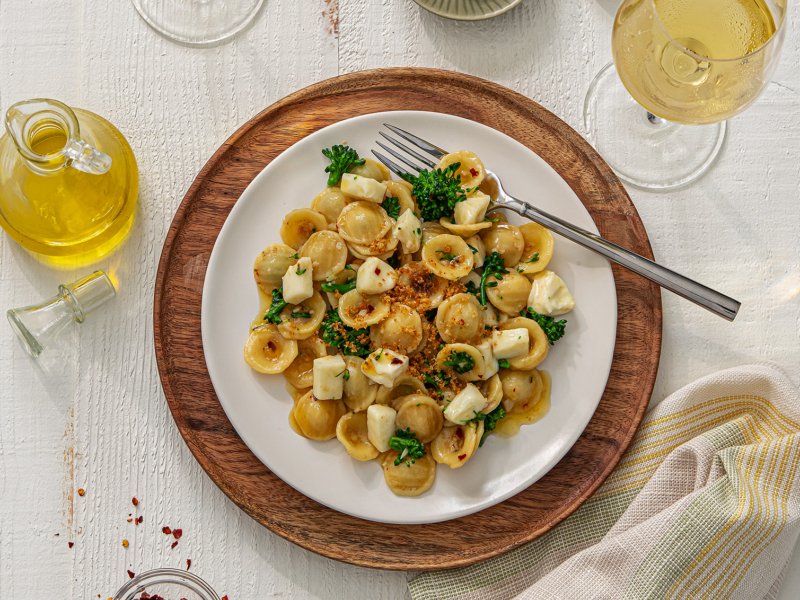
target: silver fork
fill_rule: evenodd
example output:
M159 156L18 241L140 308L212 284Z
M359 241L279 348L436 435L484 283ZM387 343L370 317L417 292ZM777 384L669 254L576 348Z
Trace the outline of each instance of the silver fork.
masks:
M503 188L500 179L492 172L487 170L482 188L488 193L497 207L509 209L565 237L650 280L680 296L730 321L734 321L741 303L731 298L592 233L536 208L507 194ZM387 128L417 148L437 159L441 159L448 152L406 131L388 124L384 124ZM383 132L379 132L381 136L413 158L429 168L435 167L437 163ZM373 151L374 155L393 172L399 176L413 174L377 151ZM398 160L418 172L423 170L406 157L390 147L378 141L379 146Z

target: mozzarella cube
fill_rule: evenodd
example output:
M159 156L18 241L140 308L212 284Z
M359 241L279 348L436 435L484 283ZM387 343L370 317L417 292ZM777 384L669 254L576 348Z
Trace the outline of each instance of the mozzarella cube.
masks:
M500 359L512 358L526 354L529 348L529 333L527 329L523 328L518 329L496 330L492 332L492 350L495 358Z
M357 271L356 288L360 293L369 295L382 293L391 290L395 285L398 277L396 271L389 265L385 262L375 257L370 257L364 261Z
M396 379L405 373L409 365L409 360L407 356L398 353L391 350L381 348L367 356L361 367L362 371L368 378L377 383L386 387L392 387Z
M446 419L456 424L460 425L471 420L487 406L488 402L474 384L468 384L452 401L445 409L443 413Z
M346 195L352 198L370 201L378 204L382 203L385 197L387 189L386 185L370 178L345 172L342 177L340 185L341 191Z
M565 314L574 308L575 301L563 280L552 271L544 270L533 277L531 290L528 301L528 307L532 308L537 313L551 317Z
M489 196L481 192L477 192L476 194L462 201L456 203L454 212L455 224L475 224L483 221L491 199Z
M487 380L499 371L499 364L498 360L494 355L491 341L487 339L475 347L480 352L484 360L485 370L482 378L483 382Z
M421 223L419 219L410 209L406 209L399 218L394 226L394 234L402 245L404 254L410 254L418 251L421 244Z
M290 304L298 304L309 298L313 295L312 262L307 256L299 259L295 265L290 266L283 277L283 297L286 302Z
M346 370L346 366L342 355L334 355L318 358L313 361L313 394L316 399L323 400L341 399L343 395L343 374Z
M388 406L372 404L367 408L367 434L369 442L380 452L386 452L389 448L389 443L391 439L395 434L395 427L396 411L392 408Z

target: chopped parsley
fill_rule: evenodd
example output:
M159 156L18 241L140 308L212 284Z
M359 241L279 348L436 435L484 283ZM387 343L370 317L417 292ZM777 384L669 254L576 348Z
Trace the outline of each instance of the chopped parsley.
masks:
M341 179L343 174L347 172L354 166L360 166L365 164L365 159L359 159L357 151L345 145L335 145L330 148L323 149L322 152L332 163L325 168L325 172L330 174L328 180L328 186L335 186Z
M311 314L308 312L292 312L290 316L294 319L303 318L311 318Z
M453 254L442 251L436 251L436 253L441 253L443 256L440 258L448 262L452 262L458 255Z
M370 354L369 328L354 330L343 323L336 308L330 308L320 326L320 330L322 334L322 338L325 344L341 351L345 355L355 355L363 358Z
M398 457L394 461L395 467L404 461L409 468L418 458L424 457L426 453L426 449L420 441L416 439L416 433L412 433L408 427L405 431L398 428L395 436L390 439L389 447L399 453Z
M306 269L299 269L296 271L296 275L302 275L308 270Z
M273 324L278 324L283 323L279 313L289 304L283 299L283 288L282 287L272 291L272 298L270 307L264 316L263 320Z
M357 280L353 279L342 284L324 283L320 286L322 291L328 293L337 293L344 294L356 288L356 281Z
M509 362L505 359L499 359L498 363L499 365L499 367L508 369L510 366Z
M451 367L456 373L461 374L467 373L473 369L475 365L475 361L473 357L466 352L452 352L444 363L445 365Z
M567 320L564 319L557 321L552 317L539 314L531 308L528 308L520 313L521 315L531 319L538 323L548 338L548 342L552 345L564 336Z
M350 377L350 373L348 368L345 368L344 370L336 375L336 377L342 376L344 381L348 381Z

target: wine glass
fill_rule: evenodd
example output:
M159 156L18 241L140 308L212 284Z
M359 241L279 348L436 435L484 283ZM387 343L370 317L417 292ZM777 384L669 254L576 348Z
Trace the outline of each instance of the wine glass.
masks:
M589 140L622 180L639 187L654 190L672 189L692 182L709 169L722 146L727 128L725 121L751 105L769 82L777 66L786 31L787 0L623 0L616 14L612 36L613 62L603 68L590 85L584 108L584 123Z
M190 45L207 45L223 41L241 32L256 15L262 7L264 0L132 0L134 6L144 20L154 29L162 35L177 42Z

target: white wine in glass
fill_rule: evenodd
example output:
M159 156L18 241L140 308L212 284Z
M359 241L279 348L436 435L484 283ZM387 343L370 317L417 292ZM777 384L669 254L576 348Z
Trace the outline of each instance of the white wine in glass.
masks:
M595 79L587 95L584 117L590 140L623 180L648 189L670 189L693 181L708 169L722 146L726 129L725 121L747 108L768 84L775 70L785 35L786 0L623 0L615 18L612 40L614 63L607 65Z

